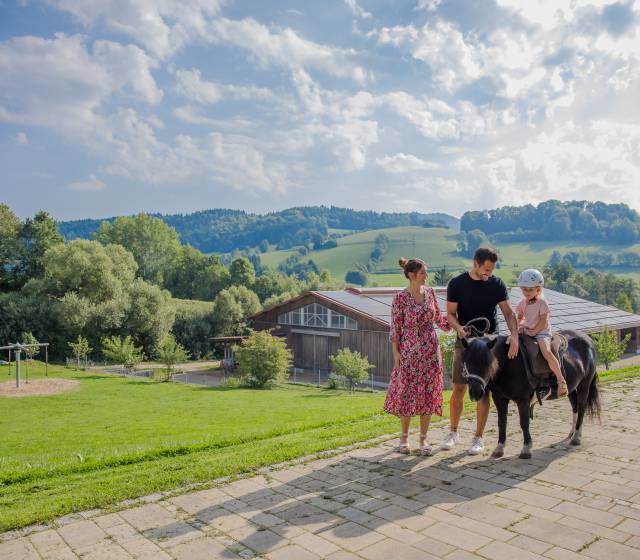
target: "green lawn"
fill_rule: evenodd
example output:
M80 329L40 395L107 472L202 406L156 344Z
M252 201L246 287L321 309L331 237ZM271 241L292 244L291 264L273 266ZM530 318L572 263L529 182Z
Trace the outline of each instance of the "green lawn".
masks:
M44 521L72 512L107 506L128 498L133 498L195 482L205 482L219 477L249 473L260 467L398 431L396 419L381 412L384 394L360 392L353 394L304 386L285 385L269 390L207 388L76 372L57 366L51 366L48 375L80 380L80 389L69 393L44 397L0 398L0 432L2 436L2 456L0 460L0 531ZM602 373L601 379L605 381L640 375L640 367ZM43 376L43 366L30 370L31 380ZM6 366L0 368L0 380L10 380Z
M284 385L270 390L207 388L77 372L53 365L48 375L80 380L80 389L69 393L44 397L12 398L0 397L0 432L2 436L2 455L0 459L0 531L50 519L70 512L106 506L128 498L132 498L190 483L249 472L259 467L352 443L397 430L395 419L381 412L384 393L330 391L307 386ZM42 366L30 369L30 379L43 376ZM5 365L0 370L0 380L12 380Z

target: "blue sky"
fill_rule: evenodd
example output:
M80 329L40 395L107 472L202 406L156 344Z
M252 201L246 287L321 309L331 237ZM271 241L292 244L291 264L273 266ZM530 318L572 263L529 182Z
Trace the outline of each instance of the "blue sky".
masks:
M59 219L111 216L142 211L176 213L221 206L263 212L299 205L321 204L390 211L443 211L458 216L467 210L534 203L553 198L625 202L640 209L640 0L619 2L578 0L325 0L321 2L216 0L24 0L16 2L0 0L0 198L23 217L43 208Z

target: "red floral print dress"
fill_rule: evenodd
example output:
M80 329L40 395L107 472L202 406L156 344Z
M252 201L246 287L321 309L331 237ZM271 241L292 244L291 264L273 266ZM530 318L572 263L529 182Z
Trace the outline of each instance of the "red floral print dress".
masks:
M426 299L423 304L418 303L407 288L395 295L392 305L392 314L390 330L390 341L399 343L400 359L400 366L393 369L384 405L384 411L397 416L434 415L442 416L443 392L443 373L442 360L435 326L444 331L450 330L447 318L441 314L434 289L427 287L421 287Z

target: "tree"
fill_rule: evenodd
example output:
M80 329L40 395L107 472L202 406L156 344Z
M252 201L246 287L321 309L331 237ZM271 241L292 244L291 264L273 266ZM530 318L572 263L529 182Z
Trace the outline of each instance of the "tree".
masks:
M621 309L630 313L633 313L633 306L630 298L626 292L620 292L617 297L615 301L615 307Z
M102 343L102 350L103 354L107 360L115 364L121 364L128 369L135 369L133 368L145 358L141 347L136 347L131 336L121 337L112 336L103 338Z
M20 288L31 279L42 276L45 265L45 255L50 248L62 244L64 240L57 228L55 221L45 212L37 212L34 217L26 220L21 226L16 240L17 246L11 269L11 283L13 288Z
M35 345L39 343L36 337L30 331L26 331L28 332L23 333L21 339L21 343L24 345ZM32 346L30 347L26 347L24 351L28 359L32 359L40 353L40 346Z
M361 271L353 270L347 272L345 276L345 282L358 285L363 286L367 284L367 275Z
M161 346L158 354L160 362L166 366L167 376L169 379L173 373L173 369L176 364L184 362L188 359L188 354L182 345L176 342L174 336L169 334L165 338Z
M362 356L359 352L350 350L349 348L342 348L334 355L330 357L333 372L338 375L344 378L349 389L352 393L357 384L366 380L369 374L368 370L374 367L367 358Z
M235 354L241 374L252 387L262 388L270 384L285 381L292 363L292 354L284 339L272 336L268 331L260 331L254 333L242 342Z
M180 250L180 242L176 230L158 218L142 214L135 216L119 217L112 224L104 220L93 238L103 244L119 244L131 252L138 266L138 273L142 278L159 286L163 286L164 279L178 258Z
M7 289L11 287L10 279L18 247L17 239L20 228L20 221L7 205L0 203L0 289Z
M442 268L435 271L433 278L434 284L437 286L446 286L453 276L451 272L447 271L446 267L443 266Z
M231 285L240 286L244 286L250 288L254 283L256 278L254 267L247 257L239 257L232 261L229 267L230 281Z
M631 336L630 334L626 335L622 340L618 341L618 336L617 332L610 329L606 325L601 332L591 334L596 346L598 364L599 363L603 364L608 371L611 364L619 359L624 353Z
M92 350L87 339L80 335L79 335L75 342L69 342L68 344L73 354L76 361L76 370L80 368L80 364L81 360L86 360L88 356Z
M257 295L245 286L231 286L231 287L221 291L215 299L213 315L216 328L216 332L222 335L241 335L247 332L246 318L260 311L261 306Z

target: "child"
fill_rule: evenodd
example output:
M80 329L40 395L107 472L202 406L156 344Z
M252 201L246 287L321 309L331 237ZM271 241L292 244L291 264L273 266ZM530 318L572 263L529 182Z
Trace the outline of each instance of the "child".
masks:
M558 387L557 397L565 397L568 393L567 385L562 375L560 364L551 350L551 332L549 319L550 313L549 307L543 297L544 277L537 269L526 269L520 275L517 282L522 291L524 298L516 305L516 312L520 332L533 337L537 340L540 350L557 379Z

